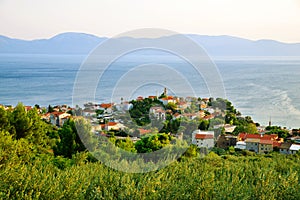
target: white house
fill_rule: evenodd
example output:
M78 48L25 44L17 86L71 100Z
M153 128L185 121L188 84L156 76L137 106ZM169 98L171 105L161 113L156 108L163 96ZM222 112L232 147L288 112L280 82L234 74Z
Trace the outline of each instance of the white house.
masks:
M155 117L156 119L161 120L165 120L166 116L166 112L162 107L158 106L153 106L155 107L151 107L149 111L149 113Z
M85 109L82 111L82 115L85 117L87 117L96 116L96 112L93 110L89 109Z
M165 105L169 104L167 103L172 103L176 104L178 100L177 98L171 96L167 96L169 97L161 98L160 101Z
M123 124L115 122L109 122L105 124L101 124L101 130L106 130L108 131L113 130L117 131L119 130L123 130L125 127Z
M215 144L214 139L214 132L212 131L205 131L195 130L192 134L192 144L198 145L196 146L200 148L203 147L205 147L209 149L214 147Z
M55 112L50 113L50 122L54 125L58 126L62 126L66 120L70 118L71 115L67 113L63 112L59 112L55 111Z
M106 113L111 114L113 111L112 107L113 109L113 103L103 103L101 104L100 105L99 109L104 111L104 113Z
M246 149L246 143L243 141L239 141L235 144L237 145L233 148L244 150Z
M236 127L236 126L228 124L218 124L220 125L216 125L215 124L214 129L218 129L219 128L224 127L225 132L228 133L232 133Z
M290 154L296 154L300 149L300 144L292 144L289 149Z

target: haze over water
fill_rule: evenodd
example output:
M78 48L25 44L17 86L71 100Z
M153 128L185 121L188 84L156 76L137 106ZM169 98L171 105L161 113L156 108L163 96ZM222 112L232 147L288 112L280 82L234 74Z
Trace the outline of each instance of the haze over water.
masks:
M300 58L278 57L249 58L245 57L243 58L216 58L214 61L219 70L224 83L226 96L242 114L251 116L254 120L262 125L266 125L271 117L273 124L287 127L300 128ZM85 57L86 56L64 55L17 55L1 54L0 59L0 104L8 105L15 105L19 102L29 105L39 104L43 106L62 104L72 105L72 99L73 85L79 68ZM101 90L96 90L96 100L100 102L110 101L109 91L113 90L114 84L111 79L118 77L132 66L139 62L137 58L123 59L114 63L114 68L107 71L107 76L99 83ZM204 89L201 92L202 97L209 95L208 90L203 80L193 80L193 74L186 65L186 63L171 57L168 58L164 57L159 59L159 63L168 64L182 70L184 76L192 81L196 81ZM143 87L133 92L132 97L154 95L162 93L161 87L154 84ZM169 77L167 73L165 76L173 84L181 84L176 82L176 77ZM149 57L149 62L154 58Z

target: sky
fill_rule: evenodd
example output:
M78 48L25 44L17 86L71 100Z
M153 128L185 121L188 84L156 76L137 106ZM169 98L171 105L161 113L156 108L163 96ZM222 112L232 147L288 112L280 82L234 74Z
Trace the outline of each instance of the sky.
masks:
M4 35L9 37L29 40L33 39L48 38L63 32L82 32L102 36L112 37L123 32L141 28L161 28L183 33L206 35L228 35L241 37L254 40L263 39L271 39L289 43L300 42L300 0L0 0L0 35Z

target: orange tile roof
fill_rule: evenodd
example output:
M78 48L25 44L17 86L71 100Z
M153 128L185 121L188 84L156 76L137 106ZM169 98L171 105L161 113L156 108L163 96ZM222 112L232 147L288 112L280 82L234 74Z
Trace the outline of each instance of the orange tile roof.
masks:
M143 129L138 129L141 135L146 134L151 132L151 130Z
M196 134L195 137L195 139L212 139L215 137L211 134Z
M53 115L55 116L58 116L66 113L64 112L55 111L53 112L49 113Z
M179 113L175 113L174 116L177 117L181 115Z
M145 99L141 96L138 96L137 99L138 100L142 100Z
M281 144L283 144L277 141L274 141L273 143L273 147L281 147Z
M260 140L260 144L268 144L273 145L273 141L272 140L262 139Z
M32 106L25 106L26 111L28 111L32 109Z
M115 122L108 122L107 125L110 126L114 126L118 124Z
M274 134L270 135L264 134L265 135L257 134L251 134L245 133L241 133L237 136L242 140L244 140L248 138L258 139L269 140L274 140L278 138L278 135Z
M110 103L105 104L107 103L103 103L99 105L101 106L100 107L104 108L108 108L113 107L111 106L114 104Z
M173 100L174 99L173 96L170 96L162 98L162 100Z

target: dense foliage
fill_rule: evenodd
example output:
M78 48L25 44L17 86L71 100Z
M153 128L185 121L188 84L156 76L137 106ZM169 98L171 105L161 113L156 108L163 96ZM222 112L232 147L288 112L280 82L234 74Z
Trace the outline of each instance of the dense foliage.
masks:
M9 136L1 134L1 148L0 199L11 199L298 199L300 195L299 185L300 181L299 155L287 156L276 154L265 156L252 155L239 157L231 155L218 156L217 154L211 153L204 158L189 159L174 163L158 171L141 174L124 173L107 167L100 163L94 163L86 162L86 157L84 153L74 155L72 159L66 159L45 155L35 155L25 141L19 140L14 140ZM5 162L2 161L5 156Z
M207 156L203 157L195 146L191 145L182 158L162 169L147 173L126 173L112 169L93 159L81 144L73 121L66 122L63 127L58 129L40 119L36 109L26 111L24 105L20 104L13 110L0 109L0 199L299 199L300 193L300 165L300 154L292 155L282 155L275 153L264 155L257 155L248 151L236 152L233 148L226 151L215 148ZM130 152L148 152L153 151L172 143L172 137L166 133L147 137L134 144L128 138L123 140L111 138L114 144ZM88 126L79 120L80 128L88 130ZM136 166L123 162L124 166L129 164L134 170Z

